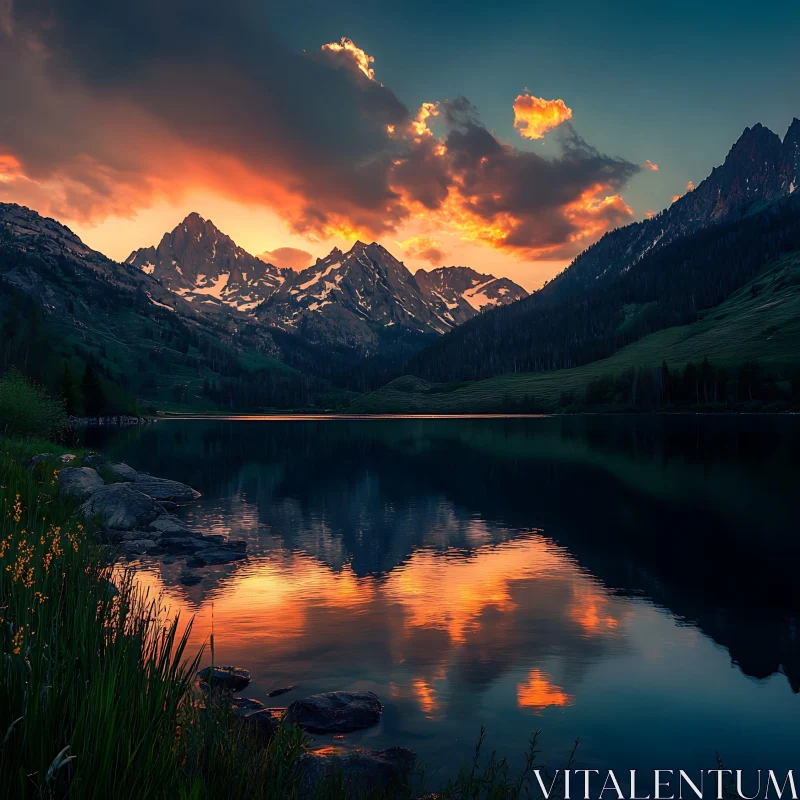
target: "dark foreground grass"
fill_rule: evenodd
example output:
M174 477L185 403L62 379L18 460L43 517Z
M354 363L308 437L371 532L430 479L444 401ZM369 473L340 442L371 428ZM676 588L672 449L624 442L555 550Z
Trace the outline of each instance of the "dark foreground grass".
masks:
M30 470L27 465L33 453L64 451L47 441L0 438L0 665L0 798L85 798L89 800L165 798L200 800L226 798L355 798L339 774L309 793L300 791L300 766L308 742L300 729L280 727L266 746L252 730L238 723L226 707L205 706L193 685L201 653L187 653L186 646L191 624L175 619L168 623L159 602L137 589L130 573L114 569L110 553L101 549L77 519L74 506L58 498L57 464L43 460ZM410 787L371 793L367 797L513 798L534 796L530 769L536 757L536 738L530 742L527 765L521 773L513 773L504 759L481 756L482 733L473 760L454 780L430 794L437 772L420 767Z

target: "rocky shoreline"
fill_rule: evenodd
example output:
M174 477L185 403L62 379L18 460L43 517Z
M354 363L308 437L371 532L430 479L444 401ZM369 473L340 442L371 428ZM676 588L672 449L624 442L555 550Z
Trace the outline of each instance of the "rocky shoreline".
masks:
M88 417L70 416L68 419L69 426L73 428L80 427L115 426L122 427L156 423L158 420L153 417L141 417L130 415L104 415L106 416Z
M189 587L203 580L205 567L247 560L247 542L217 534L205 534L190 530L172 511L199 498L201 494L188 485L137 471L123 462L114 462L95 452L80 459L70 454L59 456L43 452L30 459L28 469L52 466L63 501L79 503L78 514L97 525L99 542L116 548L127 562L149 558L172 562L183 559L180 581ZM346 733L378 725L384 706L374 693L363 691L338 691L304 697L283 708L267 708L258 700L236 696L250 684L250 672L237 666L207 667L198 673L198 687L206 707L222 706L266 745L280 725L296 726L313 735L332 735L339 740ZM383 750L353 749L346 745L306 751L299 764L300 798L313 797L320 781L342 780L353 797L376 791L405 790L414 771L416 755L409 749L394 747ZM295 686L270 692L270 697L289 692Z

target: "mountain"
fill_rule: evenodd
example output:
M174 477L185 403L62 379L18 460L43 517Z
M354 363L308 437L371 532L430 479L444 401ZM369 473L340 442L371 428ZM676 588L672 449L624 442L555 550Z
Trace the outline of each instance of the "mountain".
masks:
M130 255L125 264L134 266L201 311L217 313L228 307L248 314L266 324L317 345L349 347L362 354L376 355L401 342L403 352L415 349L479 313L483 308L510 303L528 294L508 279L484 275L465 267L444 267L429 273L421 269L414 275L381 245L358 242L347 253L335 248L330 254L301 272L277 268L247 253L210 221L193 212L171 232L164 235L158 247L139 248Z
M317 342L336 342L369 353L380 349L381 339L403 337L420 340L435 338L475 315L484 307L512 302L528 293L509 280L481 274L464 267L446 267L430 273L420 270L414 275L384 247L376 243L357 242L346 254L337 248L307 269L288 277L284 283L256 313L267 324L298 333Z
M431 271L420 269L415 273L415 278L422 292L428 295L432 303L439 301L445 305L447 310L442 313L453 325L461 324L486 309L511 303L528 296L527 292L509 279L479 273L469 267L452 266L439 268Z
M136 411L149 406L244 409L272 407L295 407L311 402L316 392L326 387L323 382L305 376L282 361L285 350L277 345L267 329L246 315L231 311L225 315L205 313L168 289L140 267L115 262L86 246L69 228L16 204L0 204L0 368L0 372L15 366L58 393L65 368L78 375L91 361L102 378L109 401L109 411Z
M760 124L745 130L724 161L700 185L653 218L612 231L576 258L570 266L542 289L508 307L493 309L465 323L408 360L408 372L430 381L476 380L504 373L531 372L574 367L608 357L618 349L657 330L694 321L702 311L720 304L756 275L771 260L800 248L796 240L800 228L798 154L800 122L795 118L783 140Z
M218 230L212 222L192 212L173 231L164 234L158 246L142 248L131 253L125 263L138 268L187 301L200 305L225 305L243 312L251 311L273 294L284 281L287 271L252 256L236 244L230 237Z

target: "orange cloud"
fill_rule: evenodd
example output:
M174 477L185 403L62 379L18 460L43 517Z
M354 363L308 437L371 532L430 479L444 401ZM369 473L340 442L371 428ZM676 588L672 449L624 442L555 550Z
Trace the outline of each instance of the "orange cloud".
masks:
M353 62L360 72L364 74L368 79L374 81L374 71L369 65L374 62L374 57L370 56L347 37L342 37L339 43L330 43L322 45L321 50L336 53L340 53L346 55Z
M439 112L437 104L426 102L421 105L414 119L411 123L411 128L414 134L418 137L432 136L432 132L427 126L426 120L432 116L437 116Z
M659 171L659 166L647 159L643 165L642 165L644 169L647 169L653 171Z
M408 257L424 260L435 266L441 265L443 261L444 255L439 242L431 237L420 235L421 236L412 237L398 243Z
M652 209L647 209L644 215L646 219L651 219L657 215L656 211Z
M676 202L679 199L685 194L690 192L694 190L695 186L691 180L687 184L684 194L673 195L672 199L672 203Z
M513 105L514 115L514 127L519 130L521 136L530 139L541 139L549 131L572 118L573 112L561 99L547 100L527 94L517 95Z
M19 36L0 35L0 71L13 77L0 83L0 106L15 112L0 117L1 152L7 155L0 172L0 199L22 202L70 223L97 224L109 217L131 218L144 209L160 204L178 205L191 194L210 193L250 206L272 208L293 232L312 241L329 238L380 238L423 220L449 233L524 258L567 259L597 235L632 218L619 192L640 166L599 153L570 129L559 143L562 153L552 157L521 151L497 139L481 122L477 111L465 98L421 104L415 114L373 77L372 58L347 38L309 54L294 53L276 42L257 48L266 38L244 0L232 0L230 29L242 34L234 41L218 41L218 30L199 30L177 61L165 57L156 75L138 52L127 52L140 76L132 85L115 75L107 83L94 80L111 51L123 46L112 3L106 6L81 47L56 32L72 29L74 9L66 0L53 0L53 17L39 29L33 16L15 20ZM572 116L565 103L521 95L515 102L516 124L525 138L534 138ZM159 26L177 24L150 16L145 3L136 13L143 34L158 31L157 41L168 39ZM241 52L259 52L241 70ZM433 263L436 253L429 247L416 251ZM102 29L112 32L100 42L93 31ZM435 133L428 125L434 115L440 122ZM326 102L307 102L318 95Z
M312 254L302 249L290 247L282 247L271 251L266 251L258 256L261 260L279 267L300 271L311 265L314 260Z

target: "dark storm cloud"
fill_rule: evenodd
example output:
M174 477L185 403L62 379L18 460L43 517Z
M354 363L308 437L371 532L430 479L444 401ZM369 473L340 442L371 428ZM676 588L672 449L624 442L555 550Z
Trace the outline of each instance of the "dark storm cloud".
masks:
M417 117L386 87L374 80L370 57L346 39L309 54L288 50L269 26L269 6L244 0L225 3L152 0L110 3L99 0L28 0L14 3L0 24L0 69L12 78L0 85L0 103L14 111L0 118L0 151L21 163L19 181L5 184L6 193L26 179L59 198L58 210L91 218L129 211L188 186L203 186L244 201L272 206L298 231L317 234L391 231L412 216L427 216L495 247L533 253L570 246L595 229L601 232L631 214L621 199L603 203L603 196L615 194L639 167L598 153L570 128L562 138L562 154L553 160L500 142L481 122L476 109L463 96L431 107L431 118ZM440 138L425 126L431 121L446 131ZM58 189L44 189L48 178Z

